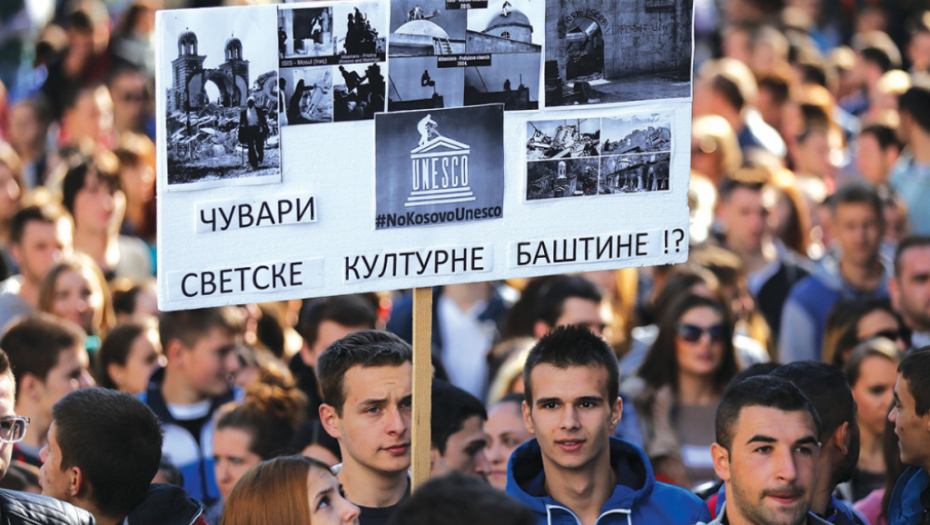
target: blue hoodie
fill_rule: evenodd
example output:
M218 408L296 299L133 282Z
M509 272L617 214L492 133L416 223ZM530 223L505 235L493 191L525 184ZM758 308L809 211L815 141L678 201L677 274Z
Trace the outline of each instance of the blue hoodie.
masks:
M656 481L651 464L643 451L628 442L612 437L610 441L610 457L612 466L618 474L617 484L611 496L602 508L596 524L649 525L681 525L711 521L708 509L698 497L684 489ZM531 509L536 514L538 525L580 525L580 521L571 510L545 493L545 478L541 450L536 439L532 439L515 450L509 461L506 492Z
M889 504L888 513L888 525L916 525L921 524L927 509L921 504L921 495L930 485L930 475L926 470L912 466L907 468L896 482Z

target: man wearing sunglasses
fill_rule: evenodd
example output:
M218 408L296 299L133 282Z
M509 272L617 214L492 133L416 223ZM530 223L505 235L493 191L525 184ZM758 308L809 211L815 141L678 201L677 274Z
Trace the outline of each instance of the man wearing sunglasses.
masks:
M68 504L47 497L0 489L0 515L4 523L12 525L43 524L68 525L93 525L94 521L90 514ZM14 444L22 440L28 428L29 418L16 415L14 410L16 386L9 357L0 349L0 480L4 477L10 464Z

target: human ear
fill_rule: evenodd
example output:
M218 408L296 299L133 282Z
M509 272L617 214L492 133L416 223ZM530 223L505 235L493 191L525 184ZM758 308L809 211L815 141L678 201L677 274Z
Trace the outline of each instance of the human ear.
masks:
M715 472L718 477L725 482L730 481L729 452L723 446L717 443L711 444L711 453Z
M848 455L852 436L849 422L843 422L834 432L832 437L837 447L843 455Z
M19 390L19 399L25 397L32 400L35 400L41 397L42 387L44 387L44 382L32 373L25 373L20 381Z
M339 416L336 411L335 407L325 403L320 405L319 412L321 423L328 434L333 438L338 439L342 436L338 424Z
M610 428L611 432L613 432L622 419L622 413L623 403L622 399L618 396L613 406L612 406L610 422Z
M525 427L529 433L535 435L535 429L533 425L531 412L531 408L527 401L523 401L522 406L523 417L524 421Z

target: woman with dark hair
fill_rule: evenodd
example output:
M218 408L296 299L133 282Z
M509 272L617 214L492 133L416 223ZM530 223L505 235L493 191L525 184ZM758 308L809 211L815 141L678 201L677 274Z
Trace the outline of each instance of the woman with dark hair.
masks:
M856 470L851 481L851 493L850 501L857 501L864 498L871 492L884 486L886 473L888 469L883 452L883 445L886 429L887 417L894 398L894 386L898 376L897 369L903 355L893 342L883 337L876 337L859 344L851 353L844 370L856 404L860 433L860 452Z
M83 329L88 336L86 343L88 351L92 353L100 348L102 339L107 335L114 319L110 290L97 264L87 256L80 253L74 253L59 262L49 270L43 279L39 289L38 310L73 322Z
M887 525L889 504L895 485L905 468L900 459L900 450L897 436L894 431L895 424L886 418L882 444L882 451L886 466L883 486L871 492L864 498L854 504L854 508L858 511L873 525Z
M305 413L306 398L297 388L288 372L281 373L268 368L260 368L258 378L248 389L242 402L231 402L220 408L215 419L214 441L215 477L223 500L208 509L204 518L212 525L218 524L225 500L229 497L235 484L249 468L261 462L287 453L289 443Z
M862 342L875 337L883 337L895 343L900 351L904 351L908 346L904 336L904 328L903 324L887 298L856 298L852 299L839 299L828 314L825 328L822 360L842 368L855 347Z
M293 436L288 448L295 454L309 457L320 461L332 467L341 462L341 452L337 439L328 434L319 419L312 419L299 427Z
M97 357L97 375L99 386L135 394L144 391L152 374L163 365L164 358L161 352L157 330L153 322L146 324L132 322L117 326L108 334L101 347Z
M715 299L689 294L672 304L661 318L656 339L638 372L620 386L624 399L630 399L637 415L645 451L652 461L658 478L689 488L713 478L714 472L709 446L715 441L714 423L716 410L724 389L740 368L733 344L733 323L727 308Z
M359 508L346 499L339 481L326 465L316 460L301 456L288 456L277 458L258 464L243 475L229 496L226 510L223 515L222 525L329 525L358 524Z

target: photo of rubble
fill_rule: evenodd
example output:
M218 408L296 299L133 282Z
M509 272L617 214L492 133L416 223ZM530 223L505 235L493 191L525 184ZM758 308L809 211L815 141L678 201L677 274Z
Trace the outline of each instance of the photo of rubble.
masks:
M566 119L568 120L536 121L527 123L527 161L569 158L596 157L600 154L600 127L601 119Z

